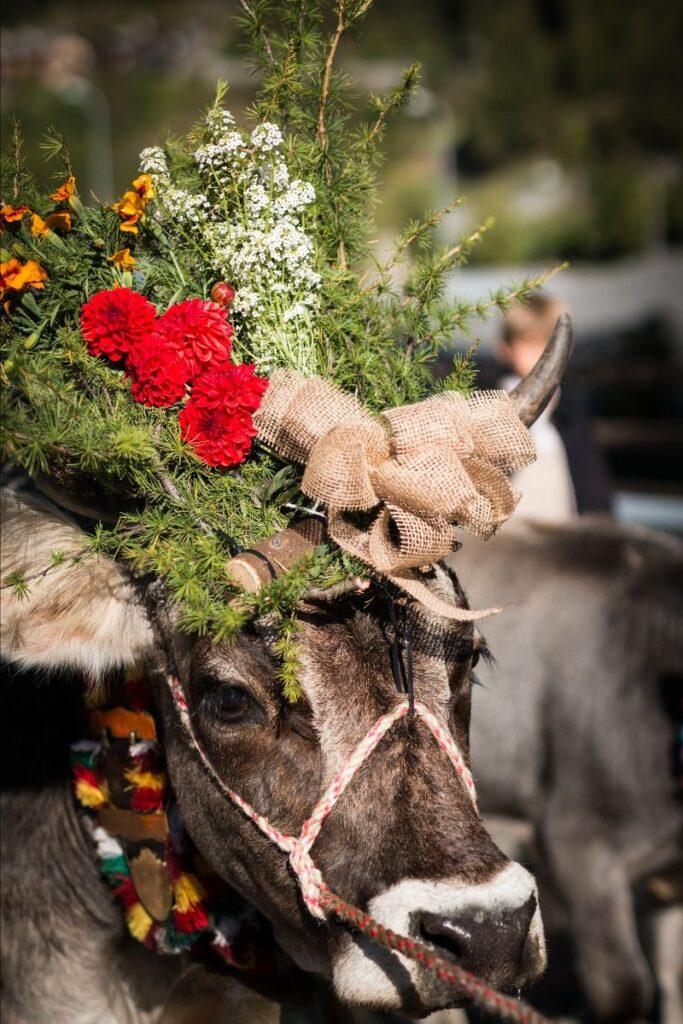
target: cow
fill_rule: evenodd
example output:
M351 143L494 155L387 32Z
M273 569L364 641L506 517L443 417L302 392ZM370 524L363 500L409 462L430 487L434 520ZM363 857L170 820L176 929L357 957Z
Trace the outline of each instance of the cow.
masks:
M103 556L84 557L81 530L54 511L10 497L3 516L3 581L21 572L29 591L2 585L2 655L18 669L64 676L45 682L47 720L34 705L13 745L14 782L4 795L3 862L4 1009L6 1024L116 1024L159 1021L166 995L179 969L177 958L156 957L125 936L120 915L98 875L91 843L62 772L54 768L55 749L79 732L71 672L95 681L124 666L145 665L171 784L187 832L207 864L269 922L276 950L298 969L328 980L341 1003L420 1016L457 1002L457 995L426 970L331 922L324 926L308 913L286 858L225 795L204 767L180 722L165 679L176 671L196 731L219 777L280 828L296 835L327 784L374 722L399 701L386 638L386 602L382 587L357 595L304 598L298 611L301 700L287 705L277 678L273 631L263 622L254 623L230 643L184 633L162 581L135 577L125 566ZM534 877L504 855L489 837L468 794L420 718L405 717L387 734L327 819L314 848L315 861L329 887L391 928L416 935L496 987L516 992L538 977L545 963L543 930ZM414 691L467 755L471 666L478 645L472 622L435 619L420 613L413 629ZM567 319L560 322L542 358L512 397L521 419L528 426L541 412L557 386L571 349L571 329ZM441 600L467 607L457 576L440 564L424 568L424 584ZM30 743L30 736L50 736L49 742ZM65 695L56 712L54 691Z
M472 598L511 601L506 613L486 623L486 639L497 662L477 668L483 685L474 689L471 734L472 762L485 814L532 823L536 865L562 899L573 940L579 976L595 1020L638 1020L653 1008L654 979L640 941L633 887L660 872L680 871L683 866L683 803L680 788L680 765L675 764L676 724L683 708L683 546L678 539L596 518L559 526L518 522L502 530L492 543L467 546L451 561ZM683 938L681 908L664 916L668 933L660 977L660 1006L665 1020L679 1020L683 1005Z

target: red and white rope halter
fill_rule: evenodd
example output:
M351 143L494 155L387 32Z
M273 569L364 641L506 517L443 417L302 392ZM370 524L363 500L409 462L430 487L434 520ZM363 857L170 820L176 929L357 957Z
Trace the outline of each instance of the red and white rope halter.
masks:
M310 854L311 849L324 822L358 770L365 762L391 727L411 710L409 697L401 698L390 711L380 716L330 783L296 837L282 832L225 783L198 741L179 678L167 675L167 682L181 721L193 748L218 787L276 846L289 855L289 863L299 883L303 899L311 914L319 920L326 920L326 911L332 913L348 926L360 930L372 939L413 959L442 980L470 997L475 1004L502 1018L524 1024L551 1024L545 1017L524 1003L496 992L482 980L454 963L441 958L419 940L393 932L367 914L336 896L325 883ZM431 711L421 701L414 701L414 712L427 726L439 746L448 756L473 804L477 808L474 783L457 744Z
M229 787L217 773L196 736L180 681L176 677L168 676L168 683L181 720L188 733L193 747L221 791L250 818L268 838L289 856L290 865L299 882L304 902L313 916L324 920L326 916L320 897L321 891L326 888L321 875L310 854L310 850L318 836L323 823L359 769L370 756L389 729L410 711L409 698L403 698L388 712L380 716L351 754L346 763L335 775L303 826L298 837L286 834L274 826L237 793ZM441 725L435 715L420 701L414 701L414 713L424 721L441 749L447 754L475 807L477 806L473 778L455 741Z

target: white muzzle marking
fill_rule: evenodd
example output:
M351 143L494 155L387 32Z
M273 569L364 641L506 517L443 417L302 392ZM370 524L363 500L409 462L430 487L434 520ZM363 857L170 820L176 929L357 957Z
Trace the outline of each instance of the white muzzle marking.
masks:
M499 913L520 910L533 895L538 900L537 888L533 876L517 862L509 862L492 879L480 884L468 884L455 879L434 881L419 879L405 879L369 901L368 912L383 925L401 934L410 934L411 917L419 913L439 914L457 920L459 916L469 911L494 919ZM351 1003L372 1007L400 1009L409 992L420 994L425 988L422 970L418 963L392 952L391 959L401 962L398 970L385 969L382 963L391 964L386 958L368 955L366 942L351 935L344 935L333 963L333 979L337 996ZM526 942L536 948L539 957L545 962L545 941L540 910L537 903Z

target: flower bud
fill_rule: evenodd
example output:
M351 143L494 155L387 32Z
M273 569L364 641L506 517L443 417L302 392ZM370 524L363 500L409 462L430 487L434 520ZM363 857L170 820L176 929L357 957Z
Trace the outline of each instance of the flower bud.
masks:
M218 281L212 288L210 294L211 299L217 304L228 308L233 303L235 296L235 290L233 286L223 281Z

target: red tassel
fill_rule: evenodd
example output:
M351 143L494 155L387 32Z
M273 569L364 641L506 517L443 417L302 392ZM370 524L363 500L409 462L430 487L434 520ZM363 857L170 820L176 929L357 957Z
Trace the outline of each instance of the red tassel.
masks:
M206 912L200 903L188 911L183 913L176 911L173 912L173 921L174 925L178 931L185 933L200 931L208 926L208 918Z
M125 909L129 909L132 905L140 901L132 881L129 877L126 877L115 887L113 891L116 898L120 900Z
M101 784L97 774L92 768L76 763L73 768L75 781L83 781L96 788L101 789Z
M138 770L144 772L150 772L156 774L163 771L163 763L158 750L148 749L132 757L132 761Z
M159 810L163 808L164 799L163 790L157 790L145 787L133 791L131 798L131 809L140 813L146 813Z

